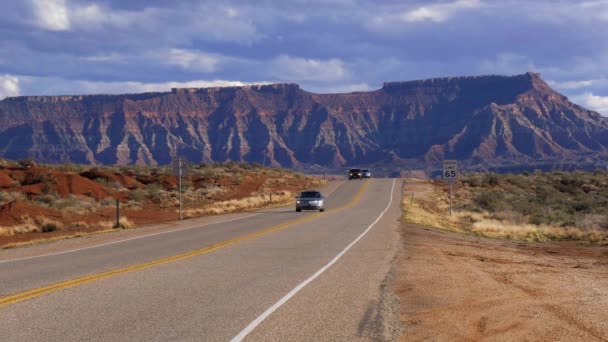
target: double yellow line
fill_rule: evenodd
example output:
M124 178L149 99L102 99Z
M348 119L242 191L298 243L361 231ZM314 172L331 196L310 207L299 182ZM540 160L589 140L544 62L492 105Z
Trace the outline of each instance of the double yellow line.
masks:
M126 273L169 263L190 258L208 253L226 246L250 239L283 229L289 226L311 220L319 216L325 214L320 213L316 213L307 216L274 226L252 233L224 241L193 251L145 263L100 273L77 278L65 281L31 290L0 298L0 307L6 306L30 299L49 293L94 281ZM326 211L329 213L340 211L356 204L360 199L368 185L368 181L365 182L350 202L342 206Z

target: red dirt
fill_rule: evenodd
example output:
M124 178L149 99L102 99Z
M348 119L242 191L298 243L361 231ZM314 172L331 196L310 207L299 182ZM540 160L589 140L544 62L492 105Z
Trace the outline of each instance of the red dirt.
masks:
M13 184L15 181L4 172L0 171L0 188L10 188Z
M74 174L60 175L56 174L55 177L56 185L55 183L54 188L61 196L65 197L69 195L80 195L87 196L99 199L103 199L107 197L116 197L114 196L122 197L115 191L109 189L98 183L87 178L81 177L80 175Z
M26 202L18 201L14 201L12 202L6 203L0 206L0 226L8 226L23 223L24 221L24 217L36 218L37 217L45 217L59 220L63 220L62 212L42 207L32 205Z
M120 184L124 187L131 190L139 188L143 188L143 184L138 181L134 178L126 175L114 173L107 172L99 170L88 170L81 173L79 175L90 180L102 179L108 182L115 182Z

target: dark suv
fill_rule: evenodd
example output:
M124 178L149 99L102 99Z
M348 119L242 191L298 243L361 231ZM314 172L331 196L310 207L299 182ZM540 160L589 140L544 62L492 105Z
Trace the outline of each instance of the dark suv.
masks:
M360 169L354 168L356 169L350 169L348 173L349 180L356 179L362 179L363 177L362 170Z

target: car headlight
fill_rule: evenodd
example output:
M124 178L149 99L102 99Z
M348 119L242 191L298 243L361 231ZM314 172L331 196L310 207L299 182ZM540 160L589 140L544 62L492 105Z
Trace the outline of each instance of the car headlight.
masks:
M297 200L296 203L299 204L302 202L299 200Z

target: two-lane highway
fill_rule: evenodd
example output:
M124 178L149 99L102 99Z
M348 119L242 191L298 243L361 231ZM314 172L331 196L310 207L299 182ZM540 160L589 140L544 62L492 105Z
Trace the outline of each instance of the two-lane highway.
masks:
M400 180L375 179L367 182L355 181L344 182L327 199L328 212L322 213L295 213L291 207L263 211L222 222L113 243L34 257L11 259L10 251L0 254L0 336L11 341L123 340L162 341L170 340L217 341L248 339L255 340L378 340L384 335L382 283L390 269L390 263L397 247L398 238L396 221L400 214Z

